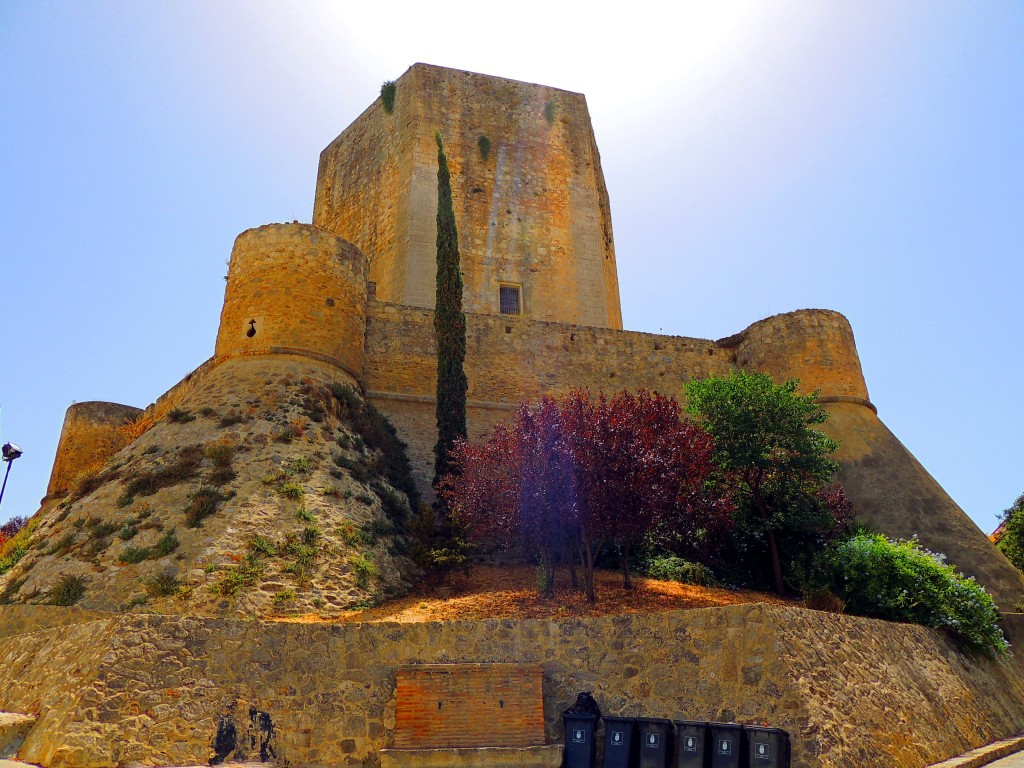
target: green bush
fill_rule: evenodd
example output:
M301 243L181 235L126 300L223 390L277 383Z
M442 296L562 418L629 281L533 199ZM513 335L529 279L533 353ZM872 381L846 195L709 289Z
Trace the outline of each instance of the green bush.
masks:
M845 602L847 613L918 624L950 632L963 649L995 657L1006 656L1009 646L997 624L999 613L990 595L972 578L965 577L944 561L944 556L925 550L916 539L893 541L880 534L861 532L830 547L819 556L817 567L820 585Z
M13 536L0 545L0 577L12 569L27 552L32 543L32 537L41 522L41 518L37 516L32 518Z
M669 555L652 558L646 565L645 572L651 578L701 586L718 586L719 584L711 570L703 564L688 561L676 556Z
M165 597L177 595L181 585L178 579L169 574L160 574L145 582L145 589L149 596L156 597Z
M191 497L185 512L185 519L190 527L200 527L204 519L216 513L219 503L227 498L216 489L200 487Z
M485 134L478 137L478 148L482 159L486 161L488 159L491 146L491 141Z
M357 586L362 589L367 589L370 579L378 573L377 567L373 560L365 554L360 553L350 558L349 564L355 574Z
M152 553L152 549L146 547L127 546L119 555L118 562L124 564L136 564L148 560Z
M51 600L52 605L65 606L70 606L79 601L86 591L84 579L82 577L73 575L65 575L60 579L55 587Z

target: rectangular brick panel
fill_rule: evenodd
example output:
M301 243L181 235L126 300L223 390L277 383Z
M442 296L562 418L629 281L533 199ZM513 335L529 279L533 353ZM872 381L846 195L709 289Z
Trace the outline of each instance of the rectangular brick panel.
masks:
M397 697L395 747L401 749L421 749L475 747L524 747L544 744L544 718L542 694L542 671L539 666L510 664L442 664L438 665L419 665L400 668L397 673Z

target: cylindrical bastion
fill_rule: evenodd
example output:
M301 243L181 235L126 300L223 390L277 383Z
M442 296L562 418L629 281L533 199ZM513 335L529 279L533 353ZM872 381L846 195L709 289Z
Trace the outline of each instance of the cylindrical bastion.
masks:
M718 343L723 346L734 346L736 350L736 366L742 369L767 373L777 381L799 378L803 392L820 390L820 402L841 401L858 402L871 406L850 322L841 314L832 310L806 309L773 316L753 324L736 336Z
M95 472L111 457L130 442L129 438L120 428L141 414L142 409L110 402L91 401L72 404L67 410L47 491L48 497L69 492L79 477Z
M366 257L348 241L310 224L269 224L245 231L238 236L233 247L215 354L218 361L242 355L275 354L299 354L335 364L358 379L362 374L368 265Z

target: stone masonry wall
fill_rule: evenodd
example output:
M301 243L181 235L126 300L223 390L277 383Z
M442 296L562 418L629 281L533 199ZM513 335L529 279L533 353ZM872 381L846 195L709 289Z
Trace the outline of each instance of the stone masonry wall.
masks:
M219 718L241 706L266 714L272 722L277 759L297 765L378 764L378 749L393 745L397 669L420 663L535 663L543 666L545 731L549 742L562 740L560 713L581 690L591 690L606 714L771 723L792 732L795 768L866 766L918 768L1024 730L1024 680L1018 662L998 663L961 656L940 634L923 628L765 604L748 604L721 608L573 620L499 620L418 624L270 624L253 621L128 615L0 639L0 710L41 713L19 757L46 766L111 766L117 764L201 764L209 761Z
M576 388L588 388L595 392L612 392L627 388L644 387L681 398L684 383L692 378L729 374L733 350L718 348L713 341L535 321L491 315L469 314L467 320L468 419L471 439L477 439L498 421L511 417L517 404L547 395L563 395ZM410 447L410 457L421 488L428 491L433 469L432 449L436 441L434 402L436 375L436 352L432 311L370 301L367 316L366 353L362 381L368 398L392 420L402 438Z
M416 63L398 80L394 110L389 116L378 102L365 112L321 154L313 223L345 237L368 254L381 301L432 308L435 294L437 167L436 131L443 137L450 166L465 285L464 302L468 311L498 314L498 284L521 285L524 317L614 328L622 327L609 203L584 96L555 88ZM491 141L486 158L479 147L481 136Z
M849 322L839 313L822 310L804 310L763 320L735 336L720 341L660 335L480 314L467 314L468 421L471 440L479 438L498 422L510 418L519 403L538 400L541 396L561 396L578 387L606 393L643 387L683 400L685 383L692 379L728 375L735 369L762 370L778 378L795 377L802 379L805 390L820 389L823 399L855 400L867 404L867 394ZM423 491L428 492L433 466L432 450L436 440L434 401L436 358L432 311L371 301L368 305L365 360L362 382L370 400L389 416L410 448L410 456Z

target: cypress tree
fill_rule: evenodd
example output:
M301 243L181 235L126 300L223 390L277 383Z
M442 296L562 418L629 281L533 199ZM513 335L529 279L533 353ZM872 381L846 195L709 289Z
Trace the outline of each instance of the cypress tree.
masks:
M435 449L435 486L450 470L450 452L455 439L467 437L466 416L466 396L468 385L464 370L466 346L466 322L462 307L463 284L461 276L457 229L452 200L450 173L440 134L434 133L438 149L438 178L436 299L434 321L437 346L437 375L436 416L438 439Z

